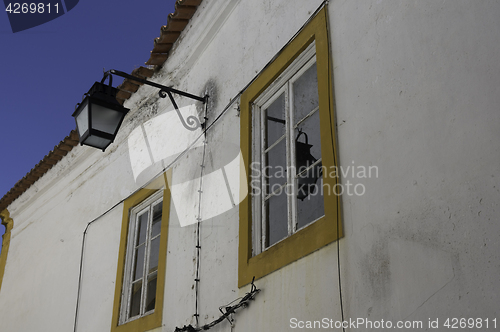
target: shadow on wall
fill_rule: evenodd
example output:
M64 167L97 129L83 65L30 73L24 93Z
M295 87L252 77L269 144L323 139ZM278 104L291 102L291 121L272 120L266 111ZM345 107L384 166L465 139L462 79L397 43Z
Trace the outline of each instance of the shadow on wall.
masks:
M166 169L187 151L194 151L202 159L195 161L191 160L183 166L182 171L178 172L167 184L171 191L179 222L182 227L215 217L237 206L247 196L247 186L239 186L247 180L239 145L232 142L222 141L216 141L218 148L226 152L216 160L212 160L210 155L205 156L205 146L202 128L192 131L187 131L184 127L179 125L179 120L176 113L172 111L161 114L142 124L132 131L128 138L129 157L134 178L137 184L146 184L152 175ZM179 109L184 118L191 116L198 116L195 105L189 105ZM205 168L201 178L200 163L206 163L209 167ZM216 165L216 169L211 169Z

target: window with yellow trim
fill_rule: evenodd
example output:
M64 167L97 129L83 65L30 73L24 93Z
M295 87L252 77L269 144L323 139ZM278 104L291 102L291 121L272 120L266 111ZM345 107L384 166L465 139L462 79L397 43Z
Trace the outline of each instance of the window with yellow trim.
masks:
M115 288L115 299L113 314L112 331L146 331L161 326L165 276L168 224L170 197L169 190L155 190L143 189L129 198L124 203L124 208L117 275L117 280Z
M258 278L274 271L306 255L339 238L341 231L339 216L339 198L336 194L336 171L333 94L326 21L326 10L322 9L286 47L246 90L241 99L241 145L249 176L248 181L250 194L240 207L239 287L247 284L254 276Z
M0 228L3 224L5 227L5 232L1 235L3 240L2 245L0 249L0 290L1 290L4 272L5 272L5 268L7 261L7 257L9 249L11 233L13 226L13 220L10 216L10 212L6 209L0 212L0 221L1 219Z

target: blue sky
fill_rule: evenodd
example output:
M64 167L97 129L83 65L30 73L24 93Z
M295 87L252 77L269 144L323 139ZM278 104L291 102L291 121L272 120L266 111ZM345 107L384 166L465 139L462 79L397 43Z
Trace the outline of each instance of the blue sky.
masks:
M80 0L74 9L56 19L36 27L13 34L6 12L0 13L0 198L4 195L76 126L72 115L75 105L95 81L101 81L103 69L115 69L130 73L133 69L144 65L153 47L153 40L160 35L160 27L166 24L168 14L174 11L175 0L149 0L137 1L109 0L105 1L91 0ZM114 87L120 83L121 79L114 77L113 82ZM0 225L0 234L4 233L4 227Z

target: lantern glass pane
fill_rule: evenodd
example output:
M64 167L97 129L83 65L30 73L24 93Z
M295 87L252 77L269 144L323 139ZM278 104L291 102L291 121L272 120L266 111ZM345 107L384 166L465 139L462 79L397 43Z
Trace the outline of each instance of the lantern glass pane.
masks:
M84 144L88 145L101 149L105 149L111 142L111 140L95 136L90 136L85 140Z
M120 122L124 115L123 113L97 104L92 104L91 111L92 109L92 128L110 134L114 134Z
M76 119L78 130L81 137L89 128L88 127L89 122L88 115L88 103L86 103L86 104L82 111L77 115Z

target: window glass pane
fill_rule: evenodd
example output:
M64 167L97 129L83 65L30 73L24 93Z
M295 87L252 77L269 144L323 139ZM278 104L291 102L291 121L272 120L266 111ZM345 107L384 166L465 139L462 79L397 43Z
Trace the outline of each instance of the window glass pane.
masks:
M133 265L134 270L133 273L133 280L138 280L136 279L142 278L143 275L144 263L145 245L142 245L135 249L135 261Z
M320 124L319 113L318 111L301 123L295 131L296 141L295 139L296 169L297 173L304 171L308 167L312 165L315 161L321 159L321 147ZM299 128L302 132L299 138Z
M295 113L294 124L298 123L302 119L319 105L317 78L316 63L308 69L294 82L293 87L293 93L294 107Z
M285 121L285 96L283 92L265 111L266 135L266 148L270 146L277 141L277 139L284 135L286 130Z
M153 212L152 231L152 238L153 238L159 234L160 234L161 229L162 209L162 202L159 202L158 204L153 207Z
M323 182L321 178L313 184L309 184L305 190L308 190L308 195L303 199L297 199L297 230L307 225L316 220L324 215L324 213ZM328 195L328 188L324 188L324 189Z
M288 236L288 228L287 197L283 187L283 192L279 195L270 197L266 203L267 227L267 237L266 235L267 242L267 246L270 246Z
M267 189L267 194L273 192L283 184L286 182L286 141L287 140L283 139L266 154L266 168L264 169L265 173Z
M324 215L324 207L322 181L322 163L320 162L310 169L315 162L321 159L321 145L319 112L317 110L313 115L304 120L298 127L304 132L295 143L296 155L296 164L298 176L297 211L297 228L301 228L320 217Z
M146 211L146 212L139 216L138 225L137 224L138 230L138 232L136 246L137 246L144 243L146 238L146 234L147 226L148 221L149 211Z
M157 276L155 273L154 275L150 275L148 278L147 288L146 297L146 312L147 312L154 309L155 308L156 292Z
M159 256L160 238L161 237L158 237L151 241L150 250L150 255L149 270L148 272L150 273L157 269L158 265Z
M129 312L129 317L133 317L139 315L140 313L140 304L142 292L142 280L140 280L132 284L132 291Z

